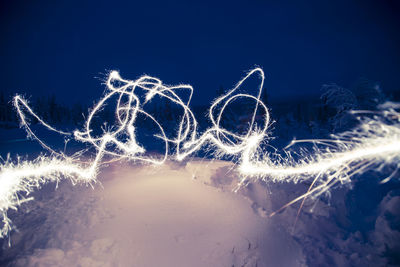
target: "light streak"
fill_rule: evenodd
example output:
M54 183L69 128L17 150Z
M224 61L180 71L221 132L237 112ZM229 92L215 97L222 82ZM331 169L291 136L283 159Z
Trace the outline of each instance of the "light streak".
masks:
M252 70L229 91L215 100L210 107L208 115L212 125L200 135L198 131L198 124L193 113L189 107L194 89L189 85L166 86L160 79L148 76L143 76L134 81L123 79L116 70L110 73L106 82L107 90L105 94L90 111L82 131L64 132L54 128L39 117L30 107L27 101L18 95L14 97L14 105L20 119L22 127L26 129L28 136L37 141L50 155L43 155L32 161L18 159L15 163L9 158L0 167L0 214L3 224L0 234L0 238L5 237L12 229L12 224L6 213L10 209L16 209L24 202L30 200L29 194L49 182L58 182L62 179L70 179L74 184L79 183L91 185L97 182L97 176L102 166L107 163L121 160L138 161L151 164L163 164L169 156L175 160L181 161L207 145L215 148L219 155L228 155L233 157L242 176L239 186L252 178L280 182L301 182L311 179L312 183L307 193L295 199L283 207L310 196L316 196L325 192L336 183L348 183L353 176L371 169L381 170L388 165L394 166L395 171L382 182L390 180L400 165L400 116L391 105L371 119L367 117L360 120L360 126L351 131L335 136L330 140L306 140L314 144L314 150L301 154L302 158L298 161L292 157L289 150L283 150L284 157L274 152L260 150L261 143L268 139L268 130L271 122L268 109L260 99L265 78L262 69L258 68ZM76 140L85 144L94 151L94 157L88 161L81 160L86 150L70 155L57 151L40 139L30 127L26 116L26 112L35 118L38 122L49 130ZM221 125L225 111L232 102L240 98L252 99L254 104L248 128L245 133L239 134L226 129ZM145 110L146 104L153 100L157 96L170 101L181 109L182 115L177 120L177 130L173 136L164 129L161 122ZM164 142L164 153L161 157L147 156L145 147L137 142L137 122L139 114L153 122L157 131L154 137ZM116 97L117 100L115 112L116 124L106 129L102 129L101 135L95 136L93 131L94 119L107 103ZM239 92L242 85L250 76L258 74L260 81L256 96ZM188 101L184 101L178 94L183 90L189 91ZM261 124L257 124L257 114L263 114ZM170 156L171 147L176 151ZM295 140L289 147L300 142Z

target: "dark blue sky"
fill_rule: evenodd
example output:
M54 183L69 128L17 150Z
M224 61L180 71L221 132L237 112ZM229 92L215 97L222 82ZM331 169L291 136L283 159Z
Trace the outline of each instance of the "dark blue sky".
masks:
M181 2L159 1L15 1L0 2L0 66L1 90L13 93L19 92L34 97L54 93L59 101L91 103L102 95L104 88L101 82L108 70L118 69L125 78L135 79L144 73L158 77L169 84L190 83L195 87L195 104L205 104L215 97L215 92L221 85L229 89L252 67L261 66L267 75L266 88L272 99L320 94L321 84L332 82L347 86L362 76L381 83L384 89L400 89L400 10L397 0L356 1L345 0L329 1L263 1L259 0L239 1L187 1Z

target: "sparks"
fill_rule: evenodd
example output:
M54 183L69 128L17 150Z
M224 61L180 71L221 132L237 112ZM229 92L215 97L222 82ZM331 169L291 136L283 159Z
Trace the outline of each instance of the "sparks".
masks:
M386 109L373 119L365 118L360 120L360 126L351 131L335 136L330 140L307 140L315 145L314 150L307 153L302 160L295 160L287 152L283 158L276 153L260 151L260 144L269 137L267 132L271 123L268 107L260 100L265 78L263 69L257 68L252 70L229 91L215 100L209 110L210 127L200 135L198 131L198 123L189 106L193 95L193 88L189 85L167 86L159 79L145 75L134 81L123 79L116 70L110 73L106 82L107 90L104 96L90 111L83 129L72 132L66 132L56 129L37 116L25 99L18 95L14 97L14 104L22 126L31 138L37 141L50 155L43 155L32 161L16 161L8 160L0 166L0 214L3 224L0 234L0 238L6 237L12 229L12 224L6 213L10 209L17 209L22 203L31 200L28 194L50 182L57 182L63 179L70 179L74 184L78 183L91 185L97 182L97 175L104 164L114 161L124 160L137 161L153 164L163 164L169 157L181 161L207 145L214 147L220 154L232 156L237 163L237 168L242 175L240 185L251 178L283 182L299 182L307 180L313 181L307 193L293 200L290 204L303 199L310 195L318 195L326 191L335 184L349 182L353 176L374 168L379 170L388 165L392 165L396 171L400 165L400 114L393 108ZM27 113L49 130L83 143L96 152L91 160L83 161L80 157L83 152L70 155L57 151L40 139L30 127L26 117ZM254 101L251 119L246 132L242 134L235 133L222 127L223 114L229 105L238 98L245 98ZM178 119L176 134L170 136L159 121L145 110L145 105L153 100L156 96L168 100L181 108L182 114ZM138 115L144 116L155 124L156 132L153 136L164 143L164 154L159 157L146 156L146 148L137 142ZM93 135L94 118L104 108L108 101L117 98L115 113L116 124L102 131L100 135ZM242 85L249 77L257 74L260 80L256 96L238 92ZM178 94L183 90L189 92L189 98L185 101ZM262 124L256 124L257 114L262 114ZM388 182L394 175L394 173L381 182ZM176 151L170 155L170 147Z

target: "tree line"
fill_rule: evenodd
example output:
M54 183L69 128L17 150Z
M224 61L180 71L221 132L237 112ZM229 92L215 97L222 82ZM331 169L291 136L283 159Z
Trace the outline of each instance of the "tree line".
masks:
M54 95L49 96L37 98L29 101L31 107L37 115L45 121L51 124L71 124L78 125L84 121L84 114L87 113L87 107L80 103L76 103L70 106L59 103ZM19 121L16 110L12 103L12 97L7 95L2 91L0 91L0 126L9 127L18 126ZM29 116L30 122L34 124L38 122L34 117Z
M322 85L321 98L313 100L315 101L288 100L286 104L278 103L269 103L268 95L266 91L262 93L262 100L271 109L273 118L280 124L285 124L289 127L301 126L309 129L325 127L330 132L340 131L353 125L356 121L349 114L348 110L375 110L386 98L379 85L366 79L360 79L355 85L348 89L335 84ZM78 103L69 106L58 102L54 95L32 99L29 104L37 115L51 125L68 124L79 126L84 121L88 111L88 106ZM224 126L233 128L229 130L245 129L247 123L246 116L252 113L253 102L246 103L246 99L234 103L228 108L224 118ZM181 114L179 107L164 99L157 99L156 103L150 104L146 107L157 119L171 125L171 130L175 130L176 127L172 125ZM11 103L12 99L0 90L0 127L18 127L18 120L15 109ZM105 107L96 119L101 126L106 122L112 125L115 119L113 105ZM201 121L206 120L207 106L193 107L196 117ZM218 96L224 94L225 90L221 87L215 91ZM30 115L31 123L36 124L36 120Z

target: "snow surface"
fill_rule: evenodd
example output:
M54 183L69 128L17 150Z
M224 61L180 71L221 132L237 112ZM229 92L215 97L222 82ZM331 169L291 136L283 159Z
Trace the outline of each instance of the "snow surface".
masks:
M214 175L222 170L230 170L231 162L195 162L182 166L171 163L160 167L146 166L131 167L115 165L102 172L103 188L74 188L64 182L47 204L46 196L32 204L42 203L33 210L25 211L27 221L32 217L37 218L29 224L34 227L21 230L11 236L12 247L8 250L24 250L11 263L16 266L257 266L303 266L304 260L300 246L284 231L266 219L254 213L250 202L241 195L209 185L216 179ZM234 175L226 175L219 183L226 187L230 184L234 185ZM40 248L34 248L41 242L46 243ZM48 238L49 240L35 241Z
M240 178L231 162L202 159L193 159L184 163L169 162L159 167L121 163L115 163L101 170L99 179L102 183L91 187L73 186L67 181L61 182L56 190L56 184L49 184L34 194L35 200L22 205L18 212L10 211L9 215L17 228L10 234L10 240L1 240L0 266L208 266L400 266L400 187L398 181L382 185L377 184L381 177L366 173L353 184L353 188L345 187L333 189L330 196L307 200L297 220L298 203L269 218L271 213L306 191L309 185L277 184L253 181L235 193L233 192ZM1 152L10 151L37 151L36 147L8 131L2 135ZM6 142L6 138L13 138L14 143Z

